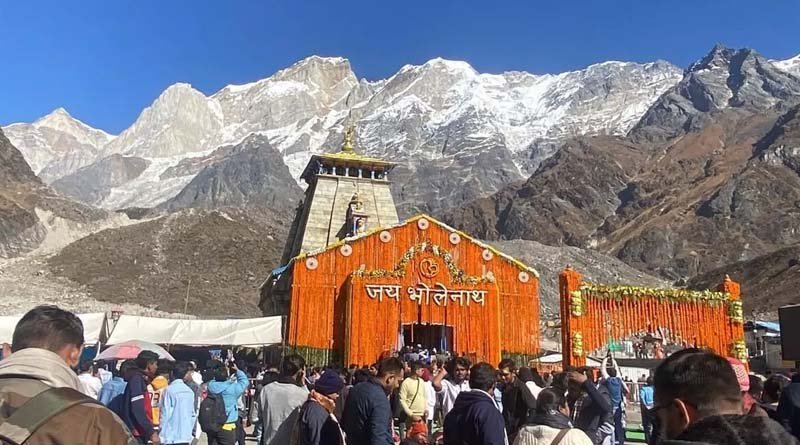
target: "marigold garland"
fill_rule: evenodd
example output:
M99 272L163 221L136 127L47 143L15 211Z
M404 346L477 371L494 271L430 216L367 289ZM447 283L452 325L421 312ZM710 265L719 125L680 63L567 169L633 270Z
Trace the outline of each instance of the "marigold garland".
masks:
M563 351L566 351L564 363L572 366L585 364L586 355L607 347L609 342L632 337L641 338L646 335L661 336L673 344L709 348L720 354L732 356L746 361L748 356L743 337L742 325L744 320L739 285L727 277L717 291L696 291L684 289L665 289L620 285L604 285L582 282L580 274L568 266L560 275L560 283Z
M616 285L601 285L589 283L582 283L579 289L581 293L584 297L590 296L594 298L620 300L631 298L636 299L642 299L655 297L657 298L681 302L707 301L708 302L725 302L730 301L731 297L729 293L706 290L699 291L683 289L649 288L645 287Z
M424 242L410 247L403 255L395 267L391 270L380 269L372 270L361 270L354 272L354 276L369 278L382 278L387 277L400 278L405 276L407 264L418 254L423 253L431 253L442 260L447 268L450 274L452 282L462 284L478 284L494 282L494 277L490 275L481 277L466 275L462 269L458 268L453 259L451 254L446 250L435 244Z

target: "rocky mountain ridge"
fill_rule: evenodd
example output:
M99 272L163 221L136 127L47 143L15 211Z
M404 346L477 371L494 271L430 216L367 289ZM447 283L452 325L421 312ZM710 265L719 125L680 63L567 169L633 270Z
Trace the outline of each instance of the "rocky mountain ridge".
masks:
M6 137L0 128L0 258L13 257L35 249L46 237L48 230L48 221L42 221L42 215L54 220L59 218L80 223L87 223L104 218L106 213L71 201L57 194L36 176L21 154Z
M420 66L406 65L388 79L371 82L357 78L346 59L311 56L267 78L246 85L230 85L207 97L184 82L170 86L147 108L129 128L100 147L76 148L76 153L62 157L63 171L47 176L48 181L72 174L85 165L84 156L95 156L95 163L114 154L145 159L149 165L139 176L114 186L97 205L110 209L155 206L177 195L195 177L191 173L177 176L175 167L187 158L205 157L221 146L238 144L250 133L262 134L282 154L283 160L296 180L312 153L337 149L345 125L356 125L359 149L367 155L378 156L401 162L407 170L400 170L395 193L402 214L434 210L468 201L500 189L505 184L522 179L568 135L591 133L625 134L654 99L679 79L680 70L664 61L649 63L605 62L578 71L556 74L537 75L521 72L483 75L464 62L433 59ZM26 127L17 126L12 141L24 141ZM38 152L24 143L23 153L33 160ZM69 181L99 187L92 177ZM73 196L92 195L91 191L76 193L71 189ZM403 186L412 175L416 179L411 186ZM82 161L67 165L74 156ZM127 176L120 172L110 175L119 178ZM166 170L173 172L164 180Z
M95 161L100 157L101 149L115 137L73 118L64 108L59 108L32 123L14 123L3 128L6 135L22 154L34 172L44 181L49 183Z
M586 137L570 140L525 182L509 186L492 196L451 211L444 220L469 232L488 239L531 239L552 245L563 244L594 248L619 258L632 266L673 279L687 278L734 261L745 260L800 241L796 223L800 215L800 175L797 168L798 145L797 108L800 101L800 78L776 68L754 51L717 47L686 71L682 80L658 99L627 137Z

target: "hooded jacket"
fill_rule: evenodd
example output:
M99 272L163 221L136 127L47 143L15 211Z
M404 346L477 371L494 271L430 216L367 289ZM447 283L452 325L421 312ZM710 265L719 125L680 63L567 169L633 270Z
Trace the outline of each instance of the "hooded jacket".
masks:
M505 427L503 417L496 407L492 397L487 393L478 389L459 393L455 401L453 408L444 419L444 445L504 445L506 441Z
M542 413L537 414L531 419L531 423L522 427L519 431L512 445L551 445L561 430L568 430L559 443L559 445L593 445L591 439L582 431L572 427L571 423L568 417L557 410L542 414Z
M662 441L662 445L765 445L769 444L792 445L798 445L797 440L792 436L778 423L768 418L743 415L724 415L707 417L695 422L676 438Z
M121 405L121 412L118 413L122 419L135 436L144 439L149 439L155 431L152 416L151 396L147 388L147 377L142 370L134 369L125 375L125 379L127 383L123 396L123 402Z
M75 374L57 354L44 349L28 348L14 353L0 363L0 404L3 408L0 412L0 430L11 426L6 421L17 409L30 399L50 388L70 388L80 391L81 383ZM36 430L27 443L42 445L84 444L89 445L136 443L123 423L114 413L99 404L80 404L68 408L50 419Z

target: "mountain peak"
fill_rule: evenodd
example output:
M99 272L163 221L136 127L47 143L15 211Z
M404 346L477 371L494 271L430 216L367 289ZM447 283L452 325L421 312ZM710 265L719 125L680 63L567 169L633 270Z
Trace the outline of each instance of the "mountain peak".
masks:
M313 63L323 63L336 65L339 64L349 64L349 60L345 58L341 57L333 56L328 56L310 55L298 61L293 65L303 65Z
M39 125L44 124L67 120L77 121L70 114L64 107L58 107L46 115L36 120L34 123Z
M445 59L440 57L436 57L425 62L422 66L424 68L434 68L445 69L454 72L464 72L472 74L478 74L476 70L466 61L462 61Z
M730 48L718 42L709 52L708 54L688 67L688 72L694 72L707 69L720 68L728 68L733 60L736 59L740 61L752 57L761 57L757 52L749 48Z
M162 93L162 96L169 93L178 92L190 91L194 92L198 90L194 89L190 83L182 82L177 82L167 87Z
M33 122L33 126L38 127L46 127L65 132L85 142L85 138L92 139L91 145L102 145L114 136L112 136L104 131L93 127L74 117L63 107L59 107L48 114L40 118Z
M59 107L50 113L50 115L59 115L71 117L71 116L67 110L63 107Z

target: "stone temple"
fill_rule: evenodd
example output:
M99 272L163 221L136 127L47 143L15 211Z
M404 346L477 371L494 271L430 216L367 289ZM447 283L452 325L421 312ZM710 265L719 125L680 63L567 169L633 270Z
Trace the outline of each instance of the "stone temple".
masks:
M389 182L394 163L361 155L354 146L354 133L348 129L340 152L314 155L301 175L308 185L304 200L297 210L280 266L273 269L260 288L260 306L265 315L282 315L286 317L285 341L287 346L305 356L310 363L369 364L409 343L494 362L505 356L522 356L539 350L539 279L535 270L481 242L426 215L419 215L403 222L399 221Z

